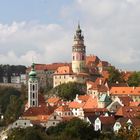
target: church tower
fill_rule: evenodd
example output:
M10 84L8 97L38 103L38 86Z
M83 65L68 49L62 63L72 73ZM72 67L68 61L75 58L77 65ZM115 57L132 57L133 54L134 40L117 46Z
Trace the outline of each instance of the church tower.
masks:
M74 43L72 47L72 69L74 73L77 73L84 72L86 57L86 51L85 47L86 48L84 44L84 36L82 34L82 29L81 31L80 26L78 23L78 29L77 27L76 34L74 36Z
M29 73L28 88L28 107L38 107L38 83L37 74L34 67L34 62L32 65L31 72Z

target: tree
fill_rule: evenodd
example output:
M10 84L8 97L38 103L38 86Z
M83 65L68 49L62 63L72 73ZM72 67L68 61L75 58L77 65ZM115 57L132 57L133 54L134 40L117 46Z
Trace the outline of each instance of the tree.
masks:
M120 82L118 83L124 82L124 80L121 74L118 70L113 67L109 67L108 69L109 73L109 80L108 78L109 82L109 83L113 83Z
M10 103L7 107L6 111L4 115L4 119L6 123L7 124L8 124L16 120L17 118L18 120L18 118L21 114L21 108L23 103L22 102L17 96L13 95L11 96L10 97Z
M11 133L10 132L7 140L47 140L45 139L49 140L47 137L47 135L42 127L35 126L33 127L29 127L25 129L18 128L14 129L13 129Z
M135 72L128 78L128 82L127 80L129 86L136 86L134 87L139 86L140 86L140 72Z
M70 139L75 140L73 139L80 140L93 140L95 138L99 138L100 132L95 132L93 126L90 125L86 122L85 122L82 120L78 118L75 118L73 119L68 122L63 122L58 124L57 126L48 128L47 133L50 137L55 137L56 139L56 137L61 140Z
M4 116L4 121L3 119L2 124L8 124L14 121L20 116L23 111L24 105L24 103L26 99L25 97L26 97L25 89L23 86L22 91L20 91L14 88L8 87L0 87L0 102L1 112Z
M75 98L76 94L81 95L85 94L86 88L87 87L83 84L78 83L74 82L70 82L68 83L64 83L56 87L47 93L53 95L54 95L54 94L60 97L65 100L73 100Z
M139 134L138 130L133 126L131 124L127 124L127 125L123 127L119 130L117 135L119 140L120 137L120 139L125 140L136 140L140 137Z

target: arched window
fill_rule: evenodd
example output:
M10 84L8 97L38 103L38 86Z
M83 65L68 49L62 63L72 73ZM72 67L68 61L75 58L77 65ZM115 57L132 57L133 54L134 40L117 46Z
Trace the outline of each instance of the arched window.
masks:
M33 85L33 92L35 89L35 85Z

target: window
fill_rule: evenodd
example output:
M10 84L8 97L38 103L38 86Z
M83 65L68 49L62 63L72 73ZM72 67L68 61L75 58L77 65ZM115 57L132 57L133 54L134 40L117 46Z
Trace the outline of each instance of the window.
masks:
M73 56L73 60L75 60L75 56Z
M35 93L33 93L33 100L35 97Z
M23 124L26 125L26 122Z
M33 92L35 90L35 86L33 84Z
M33 101L33 107L35 105L35 101Z
M53 122L53 125L55 125L55 122Z
M56 116L54 116L55 121L56 120Z

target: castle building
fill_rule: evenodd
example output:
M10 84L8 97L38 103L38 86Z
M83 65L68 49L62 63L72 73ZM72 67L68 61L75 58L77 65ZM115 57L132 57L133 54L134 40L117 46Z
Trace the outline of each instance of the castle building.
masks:
M76 34L74 36L74 45L72 47L72 69L74 73L77 73L84 72L85 65L86 61L86 48L84 44L84 36L82 34L82 29L81 31L80 26L78 23L78 29L77 27Z
M82 29L81 31L80 26L78 23L78 29L77 27L76 34L74 36L74 45L72 47L72 64L67 66L58 67L54 74L53 75L53 87L55 87L61 84L70 82L85 83L89 76L89 74L87 73L85 73L86 61L86 48L84 44L84 38L82 34Z
M32 65L32 68L29 74L28 87L28 107L38 107L38 83L37 74L34 68L34 62Z

